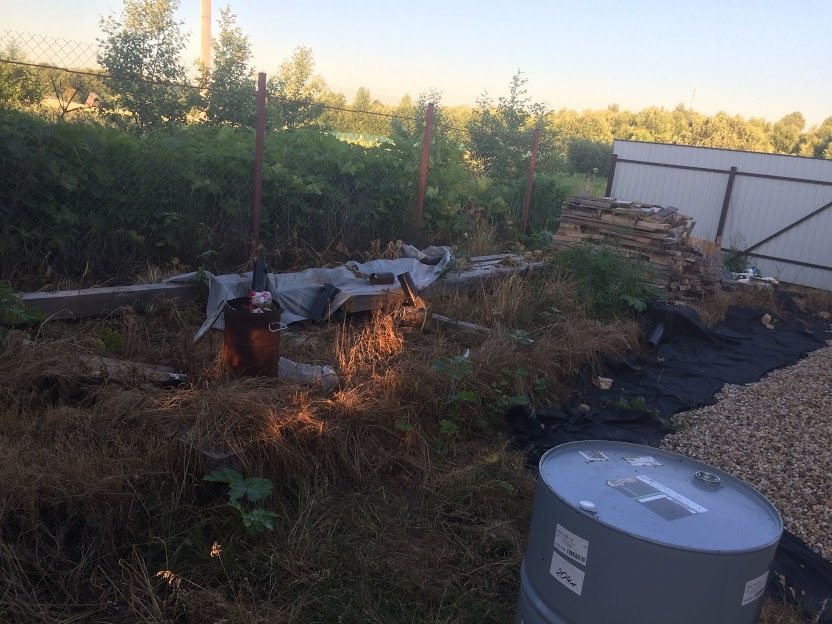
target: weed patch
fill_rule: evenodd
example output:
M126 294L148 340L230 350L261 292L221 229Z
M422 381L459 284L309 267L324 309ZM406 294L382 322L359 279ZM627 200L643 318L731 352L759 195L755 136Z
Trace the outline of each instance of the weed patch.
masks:
M586 307L588 314L596 318L609 319L628 314L643 312L650 300L663 297L663 292L647 282L648 270L622 255L614 247L604 246L596 248L590 245L582 245L554 254L551 270L574 282L579 299Z

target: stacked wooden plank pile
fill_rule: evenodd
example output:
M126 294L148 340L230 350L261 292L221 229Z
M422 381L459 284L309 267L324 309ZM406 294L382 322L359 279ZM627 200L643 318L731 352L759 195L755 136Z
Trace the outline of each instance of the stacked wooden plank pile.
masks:
M699 297L716 290L719 279L720 258L718 245L692 238L690 235L695 223L693 219L681 213L677 209L617 200L613 198L569 196L562 207L559 231L553 236L553 249L566 249L582 243L610 245L650 270L648 279L657 286L667 289L672 298Z

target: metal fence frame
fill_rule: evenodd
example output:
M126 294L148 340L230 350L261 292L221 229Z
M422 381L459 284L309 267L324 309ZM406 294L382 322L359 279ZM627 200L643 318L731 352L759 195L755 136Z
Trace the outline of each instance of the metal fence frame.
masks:
M753 258L762 272L799 285L832 290L832 244L828 243L828 234L832 229L832 162L819 159L710 148L615 140L606 194L624 199L655 203L670 203L694 217L702 226L693 234L722 243L723 250L733 249ZM742 214L753 216L753 225L730 217ZM794 204L783 204L783 198L795 198ZM795 171L807 175L786 175ZM737 185L743 186L742 192L737 192Z

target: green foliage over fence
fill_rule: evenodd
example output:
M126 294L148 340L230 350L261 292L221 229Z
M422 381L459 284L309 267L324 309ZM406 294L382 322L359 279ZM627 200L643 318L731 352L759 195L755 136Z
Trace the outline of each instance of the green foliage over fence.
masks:
M50 123L26 113L0 110L0 250L3 276L13 281L19 276L35 276L48 266L65 276L91 275L100 279L123 276L146 264L163 264L176 256L185 264L224 269L245 263L249 256L252 197L253 130L198 123L139 136L96 123ZM417 190L421 145L411 137L394 136L394 142L371 146L356 145L314 129L267 133L264 154L261 240L267 251L276 252L297 240L318 251L342 242L352 249L373 241L406 238L412 225ZM493 180L469 171L462 146L438 137L432 149L423 231L427 241L454 242L477 220L487 220L507 236L514 236L525 180ZM531 214L532 228L552 227L567 190L554 177L542 175L537 178Z

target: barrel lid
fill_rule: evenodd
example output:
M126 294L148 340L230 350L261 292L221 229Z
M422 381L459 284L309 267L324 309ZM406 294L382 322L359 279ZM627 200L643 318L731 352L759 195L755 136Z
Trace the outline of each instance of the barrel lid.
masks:
M783 524L779 512L763 495L737 478L704 463L672 452L633 444L607 441L582 441L562 445L548 451L540 460L540 476L552 493L592 522L596 522L641 539L685 550L720 552L741 552L761 549L776 543L782 534Z

